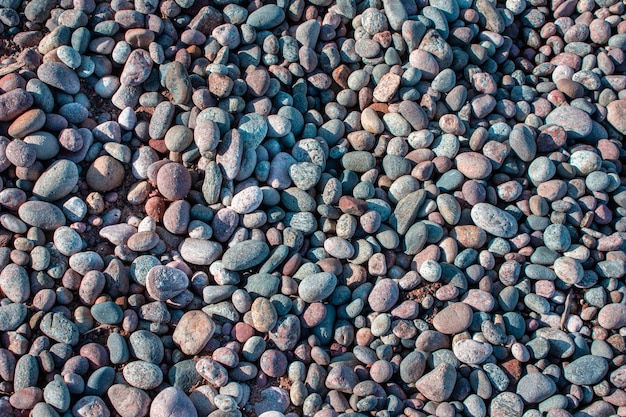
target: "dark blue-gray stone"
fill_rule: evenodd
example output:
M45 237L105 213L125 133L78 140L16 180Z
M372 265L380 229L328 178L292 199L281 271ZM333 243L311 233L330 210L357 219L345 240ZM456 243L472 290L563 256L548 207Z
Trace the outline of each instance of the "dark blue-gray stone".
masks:
M605 358L599 356L587 355L579 358L564 367L563 377L574 385L594 385L600 382L604 377L608 371L609 367L608 362Z
M112 301L107 301L102 303L96 304L91 308L91 313L94 319L102 324L112 325L117 324L121 322L123 318L123 312L120 306L119 306Z
M115 370L109 366L104 367L100 368L93 372L87 381L85 389L85 395L96 395L100 396L106 393L113 383L115 378Z

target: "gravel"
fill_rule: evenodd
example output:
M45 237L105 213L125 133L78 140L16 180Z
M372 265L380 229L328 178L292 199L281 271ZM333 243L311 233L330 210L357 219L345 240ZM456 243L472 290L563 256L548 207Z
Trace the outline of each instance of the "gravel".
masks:
M437 416L548 417L626 415L625 316L626 237L623 141L626 129L626 30L624 5L614 0L582 1L393 0L371 1L325 0L278 2L151 0L145 2L0 0L0 259L0 415L123 417Z

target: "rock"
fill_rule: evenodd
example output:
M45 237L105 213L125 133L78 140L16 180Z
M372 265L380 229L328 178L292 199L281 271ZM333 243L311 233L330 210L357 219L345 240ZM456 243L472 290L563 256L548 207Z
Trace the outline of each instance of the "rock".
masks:
M320 272L320 273L309 275L302 280L298 286L298 294L302 300L308 303L314 303L323 301L332 294L336 287L337 283L337 278L334 274L327 272Z
M139 389L127 386L123 384L115 384L110 387L107 392L107 395L111 404L117 413L122 417L143 417L147 415L149 411L151 400L149 396L143 391Z
M212 385L217 387L221 387L225 386L228 382L228 374L226 370L222 365L215 361L207 358L201 358L196 364L196 369L199 375L207 381Z
M33 194L42 200L52 202L62 199L75 189L79 179L76 163L62 159L55 162L45 171L42 174L36 182L33 188Z
M533 404L538 403L552 396L556 391L556 386L551 378L539 372L531 372L520 379L517 386L517 393L526 403Z
M112 190L120 186L124 180L124 167L120 162L108 155L104 155L97 158L88 169L85 179L90 188L96 191L104 192Z
M104 402L100 397L94 396L84 396L77 401L72 408L72 414L77 417L109 417L110 413L109 410Z
M204 312L197 310L192 310L183 315L177 325L172 336L174 343L176 343L184 354L193 356L201 352L212 337L215 331L215 324L212 319L207 316Z
M9 399L10 405L17 409L24 410L29 410L33 408L36 404L42 400L43 396L42 389L35 387L28 387L13 393Z
M129 339L130 351L134 357L143 361L150 362L158 365L162 362L164 355L164 348L162 342L157 335L145 330L137 330L131 334Z
M461 362L472 365L477 365L482 363L492 354L493 350L492 346L488 343L477 342L471 339L465 339L454 343L452 347L455 355Z
M143 361L134 361L127 364L126 365L123 370L123 376L127 383L132 386L144 390L150 390L155 388L160 385L163 379L163 375L161 369L156 365L152 363Z
M94 319L102 324L111 325L118 324L122 321L123 315L122 309L118 305L111 301L107 301L102 303L96 304L91 308L91 313Z
M186 274L181 270L167 266L163 266L159 265L151 268L146 277L146 289L152 298L163 301L173 298L187 289L189 285L189 280Z
M231 208L235 211L240 214L247 214L252 212L257 209L261 205L263 198L263 194L260 188L256 186L252 186L244 189L238 193L234 195L231 204Z
M179 251L183 259L188 262L195 265L210 265L222 255L222 246L218 243L202 239L186 238L179 246Z
M497 237L510 238L516 234L518 229L517 222L513 216L506 212L488 203L478 203L472 207L471 214L472 219L477 226L489 233Z
M626 100L615 100L607 105L607 121L618 131L623 134L626 134Z
M79 340L79 332L76 324L68 319L61 313L47 313L43 318L40 324L40 328L42 332L55 341L62 343L66 343L73 346L77 344Z
M274 411L281 413L285 413L289 407L290 401L289 393L280 387L270 387L261 391L262 400L254 404L254 410L256 414L260 416L266 413L270 413Z
M285 18L285 14L283 10L274 4L267 4L250 13L247 19L246 23L258 30L264 30L273 28L281 24Z
M384 312L389 310L397 303L399 296L399 288L397 283L391 279L380 279L373 288L368 297L368 304L373 311L380 312Z
M563 375L570 383L577 385L594 385L600 382L606 375L609 369L607 360L603 357L591 355L586 355L578 358L564 367L564 371Z
M30 297L30 284L27 271L21 266L11 263L3 268L0 274L0 288L6 297L11 301L15 303L23 303Z
M269 333L270 340L272 340L278 349L282 351L293 349L299 340L300 336L300 321L298 317L291 314L280 317L274 327Z
M26 142L19 139L13 139L6 147L6 158L15 166L23 168L30 168L35 162L37 155L35 147Z
M52 381L47 384L43 391L44 401L58 411L62 413L66 411L70 408L70 401L71 403L70 393L67 386L60 375L57 374Z
M626 326L626 305L622 304L615 303L611 303L603 307L598 314L598 324L604 328L609 330L616 329Z
M490 406L490 416L495 417L521 417L524 410L524 404L519 395L511 392L501 392L492 399Z
M263 262L269 255L270 250L266 243L259 241L249 240L241 242L226 250L222 257L222 263L225 268L234 271L240 271L249 269Z
M408 384L417 382L422 376L426 367L426 358L422 352L415 350L417 351L410 352L402 361L400 365L400 376L403 382Z
M173 200L180 200L185 198L191 189L191 177L187 169L183 165L176 163L167 163L158 170L157 179L157 186L160 192L166 199Z
M433 319L433 325L436 330L444 334L457 334L462 332L469 327L473 319L473 313L471 308L468 304L457 302L451 304L447 307L437 313Z
M127 59L121 74L120 78L121 84L132 87L140 85L147 80L152 69L153 62L148 52L142 49L136 49L131 52Z
M65 65L59 62L47 62L40 65L37 69L37 77L46 84L56 88L65 93L73 95L79 92L80 88L79 78L74 71Z
M33 96L27 91L21 88L17 88L1 95L0 96L0 122L11 121L31 107L34 103Z
M577 139L583 138L591 133L592 129L592 124L590 116L582 110L572 106L564 105L553 110L545 119L546 125L557 125L563 127L567 134L568 138Z
M410 193L399 201L389 219L389 225L401 235L405 234L414 222L422 205L426 198L426 193L422 190L417 190L417 191Z
M492 170L492 166L489 160L484 156L475 152L464 152L466 153L461 153L456 156L455 160L457 168L462 174L471 179L484 179L490 177Z
M278 316L275 306L267 298L259 297L254 300L250 309L252 320L252 324L255 329L260 332L268 332L277 324Z
M437 367L427 374L423 376L416 382L415 386L421 394L430 400L439 402L448 400L452 394L456 383L457 372L453 366L445 362L438 365Z
M27 309L23 304L19 303L11 303L4 305L0 306L0 331L12 331L18 328L22 323L26 317L27 313Z
M260 115L255 113L250 113L245 115L240 119L238 129L241 135L241 140L245 149L256 149L261 143L267 134L268 128L266 119Z
M325 385L329 389L350 394L352 393L355 385L359 382L356 374L349 366L339 364L331 369L326 378Z
M564 332L558 329L549 328L540 328L535 332L536 336L543 338L549 341L550 354L563 358L571 357L575 351L575 345L571 337Z
M187 104L191 99L191 92L192 94L191 81L183 64L177 61L172 61L167 67L165 78L165 85L172 96L174 104Z
M150 407L150 417L198 417L198 413L191 400L187 397L183 391L176 387L167 387L154 398Z
M263 353L259 362L262 371L269 376L274 378L278 378L282 376L286 373L288 364L287 358L284 353L274 349L269 349Z

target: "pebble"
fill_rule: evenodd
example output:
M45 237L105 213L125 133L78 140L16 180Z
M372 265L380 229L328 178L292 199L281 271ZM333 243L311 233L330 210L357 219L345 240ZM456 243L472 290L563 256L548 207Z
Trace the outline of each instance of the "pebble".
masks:
M436 330L444 334L455 334L460 333L467 329L471 325L473 318L473 313L471 307L467 304L458 302L450 304L450 305L437 313L437 314L433 319L433 325Z
M87 184L96 191L104 192L113 190L121 185L124 179L124 167L120 162L108 155L104 155L97 158L92 164L87 171L86 177Z
M160 193L167 199L172 200L180 200L187 196L191 187L191 177L188 171L181 164L173 163L167 163L158 170L157 178L156 182Z
M586 355L576 359L564 367L563 372L563 377L573 384L580 385L594 385L601 381L606 375L609 368L606 359L598 356L590 355Z
M186 274L181 270L167 266L158 265L150 269L146 276L146 288L149 294L156 300L164 301L173 298L186 290L189 284L189 280Z
M445 362L440 364L431 371L420 378L416 383L416 387L428 400L441 402L448 400L452 394L456 380L457 372L453 366Z
M79 338L79 331L75 324L67 318L61 313L54 313L50 312L44 316L40 324L40 328L42 332L52 339L61 343L66 343L70 345L77 345Z
M607 121L617 130L622 134L626 134L626 124L624 124L624 117L626 114L626 102L623 100L615 100L608 104L607 109Z
M399 298L399 288L397 283L390 279L382 279L376 283L368 297L368 303L371 309L377 312L384 312L390 310L395 305Z
M558 107L549 114L546 118L546 124L561 126L566 131L568 138L577 139L583 138L591 133L592 129L592 124L590 116L582 110L575 107L574 106L564 106Z
M1 113L0 120L4 122L13 120L18 116L27 110L33 105L34 99L30 93L22 88L17 88L0 95L0 115Z
M42 200L52 202L57 201L65 197L74 190L79 180L78 169L75 163L71 161L62 159L55 162L45 171L42 174L35 183L33 189L33 194Z
M248 241L241 242L226 250L222 256L222 263L225 268L234 271L239 271L249 269L263 262L269 256L270 248L263 242L250 240Z
M484 179L489 177L492 171L492 166L489 160L484 156L478 153L472 152L465 153L462 153L456 156L455 160L457 168L464 175L468 178L473 179Z
M497 237L509 238L514 236L518 230L517 222L512 215L499 208L487 203L479 203L474 205L471 211L471 215L472 219L477 226L489 233Z
M173 416L180 417L185 416L194 417L198 417L198 413L193 403L185 393L180 389L176 387L167 387L158 394L153 400L150 406L150 417L158 417Z
M188 238L181 242L179 247L179 251L183 259L188 262L195 265L209 265L219 258L222 253L222 246L212 241L201 239Z
M550 377L538 372L531 372L521 378L518 383L516 393L527 403L532 404L539 403L553 395L557 391L557 387Z
M257 30L261 30L270 29L280 25L285 18L285 14L283 10L277 6L272 4L268 4L263 6L249 14L246 23Z
M156 365L152 363L139 360L139 361L128 362L123 370L123 375L126 382L133 387L145 390L155 389L163 380L163 375L161 369Z
M60 62L46 62L39 66L37 70L37 76L41 81L50 86L57 88L65 93L73 95L79 92L80 88L79 78L73 70Z
M174 332L172 337L174 342L178 345L183 353L187 355L195 355L201 352L212 337L215 332L215 324L212 319L207 316L203 311L193 310L184 314L179 321Z
M122 309L116 304L110 301L94 305L91 309L91 313L94 319L102 324L112 325L120 323L122 321L123 315Z
M30 413L34 416L236 416L250 412L267 417L299 414L320 417L348 414L514 416L619 415L623 407L622 340L623 216L626 206L621 159L625 78L623 6L612 1L556 2L549 14L544 3L432 0L428 5L396 0L356 3L345 0L257 4L218 1L208 5L189 0L103 3L0 0L0 33L20 51L4 60L0 85L0 203L4 211L0 217L0 331L1 414Z

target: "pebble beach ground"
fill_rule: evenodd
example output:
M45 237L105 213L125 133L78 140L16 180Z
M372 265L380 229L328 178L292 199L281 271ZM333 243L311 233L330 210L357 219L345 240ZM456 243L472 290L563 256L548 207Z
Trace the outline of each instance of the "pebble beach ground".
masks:
M626 152L626 2L622 0L295 0L261 1L217 0L0 0L0 417L429 417L626 417Z

